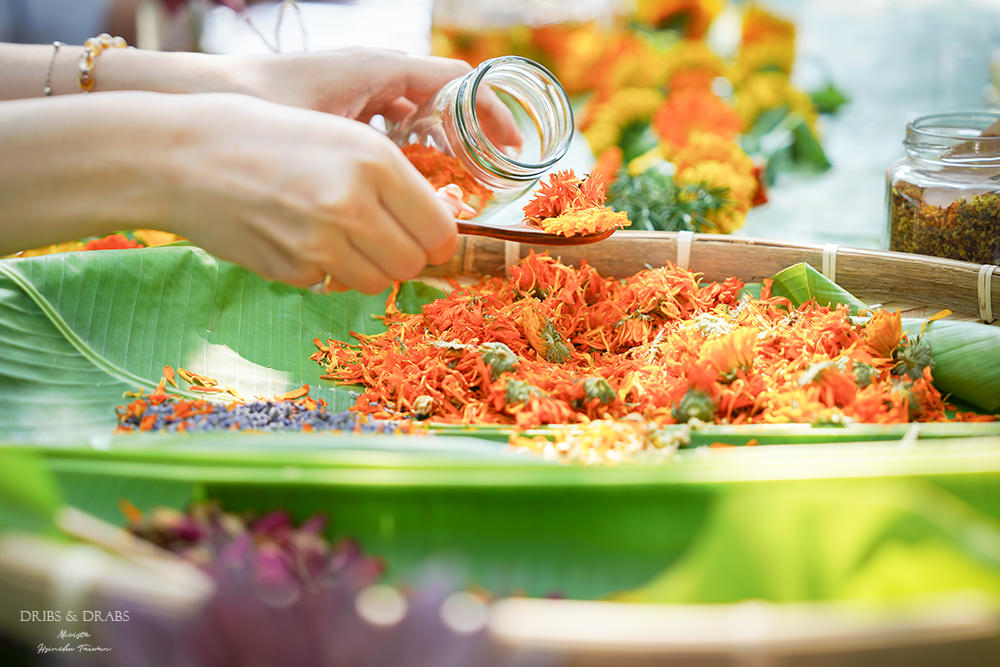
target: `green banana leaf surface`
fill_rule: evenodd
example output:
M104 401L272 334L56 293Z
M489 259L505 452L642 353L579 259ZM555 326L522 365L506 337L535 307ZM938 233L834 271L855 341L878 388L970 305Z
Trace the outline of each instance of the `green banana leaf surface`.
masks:
M100 251L63 253L26 259L0 260L0 433L15 439L76 441L107 432L117 423L113 410L125 391L153 390L166 365L179 366L217 378L222 386L232 386L245 396L271 396L308 383L314 397L326 398L332 409L344 409L354 402L350 391L319 379L322 369L307 357L314 351L313 337L349 340L352 331L369 334L385 330L374 314L384 314L385 295L367 296L356 292L322 295L265 280L241 267L219 260L198 248L181 246L129 251ZM414 310L442 293L422 283L407 283L397 301L403 310Z

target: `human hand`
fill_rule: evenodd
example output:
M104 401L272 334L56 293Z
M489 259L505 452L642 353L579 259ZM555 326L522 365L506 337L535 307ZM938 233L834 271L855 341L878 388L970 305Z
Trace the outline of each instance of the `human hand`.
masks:
M375 115L381 115L391 122L401 120L436 93L444 84L469 72L472 68L464 61L438 57L417 57L394 51L362 48L350 48L323 52L299 54L236 56L226 60L226 75L236 80L241 91L271 101L335 114L367 123ZM497 146L521 147L523 138L510 111L490 89L479 100L483 129Z
M241 264L269 278L304 287L326 281L329 289L354 289L377 294L394 280L414 279L427 263L444 263L454 252L457 228L448 208L392 142L370 127L342 118L233 95L186 96L190 118L177 120L185 130L165 153L174 166L170 179L170 227L216 255Z

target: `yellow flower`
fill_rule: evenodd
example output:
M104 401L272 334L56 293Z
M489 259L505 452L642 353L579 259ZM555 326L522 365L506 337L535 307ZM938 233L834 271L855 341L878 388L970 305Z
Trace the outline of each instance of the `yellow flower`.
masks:
M658 90L647 88L624 88L612 94L610 98L601 103L590 114L589 122L583 130L594 154L599 154L605 149L618 143L624 130L633 123L648 122L664 98Z
M545 232L569 237L577 235L581 235L602 233L612 228L622 228L632 225L625 212L618 212L606 207L593 207L584 209L568 211L557 216L539 220L536 224Z
M739 370L748 370L752 367L754 356L754 349L758 334L758 329L750 327L741 327L731 332L711 340L703 346L701 356L703 360L708 362L719 374L724 376Z
M661 144L656 146L628 162L627 168L629 174L634 176L642 173L648 169L666 160Z
M692 133L686 145L672 154L670 158L678 171L688 168L705 161L716 161L732 165L737 172L752 176L754 167L752 159L744 152L736 142L713 133L696 131Z
M726 207L709 215L708 219L720 233L730 233L743 225L746 213L750 208L757 185L756 179L750 174L742 173L729 163L712 160L706 160L677 171L675 179L680 185L694 185L703 184L709 187L726 189L726 198L730 201Z
M741 44L745 45L754 43L780 40L794 42L796 32L794 23L758 5L751 5L744 14L742 27Z
M760 114L766 110L784 106L801 115L815 133L818 114L807 94L793 86L788 76L781 72L771 71L746 73L737 86L735 93L735 109L742 119L746 127L750 127Z
M730 67L702 41L682 41L662 53L663 81L670 90L693 86L707 89L716 77L729 77Z
M635 8L635 17L640 22L656 28L678 28L687 39L699 39L705 35L711 23L723 7L723 0L637 0Z
M794 42L783 40L775 40L773 41L764 41L741 45L738 53L737 60L740 70L746 72L752 72L777 69L784 73L789 74L793 67L795 56Z
M133 232L134 238L149 247L153 247L173 243L177 241L183 240L183 237L168 232L146 229L138 229Z
M84 243L80 241L71 241L51 245L40 248L27 250L12 256L23 257L33 257L64 252L76 251L84 249Z

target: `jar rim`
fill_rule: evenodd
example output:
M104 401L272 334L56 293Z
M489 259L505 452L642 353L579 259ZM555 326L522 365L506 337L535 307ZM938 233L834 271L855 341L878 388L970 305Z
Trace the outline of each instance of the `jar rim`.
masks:
M961 132L962 129L982 131L1000 119L1000 112L979 110L975 111L957 111L924 115L907 122L907 133L917 138L931 138L962 141L973 138L1000 145L1000 136L990 136L984 137Z
M557 93L564 103L569 127L569 132L549 151L552 156L539 162L523 162L512 157L503 152L487 137L480 124L476 104L471 104L471 114L472 126L481 139L486 140L480 142L487 152L491 160L513 171L544 172L564 156L572 140L574 122L572 106L564 89L556 76L540 63L521 56L507 55L482 61L463 83L462 88L471 84L469 99L476 101L480 85L495 67L514 64L530 69L547 80L556 87ZM463 96L460 92L456 99L456 109L461 105ZM524 175L529 181L539 175L529 173Z
M918 117L907 123L904 146L908 154L920 160L958 167L995 167L1000 161L1000 136L982 136L982 132L1000 120L1000 112L973 110L930 114Z

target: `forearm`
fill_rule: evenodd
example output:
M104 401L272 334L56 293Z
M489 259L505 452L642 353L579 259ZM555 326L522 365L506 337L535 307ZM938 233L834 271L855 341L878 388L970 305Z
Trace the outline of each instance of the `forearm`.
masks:
M132 227L163 227L168 217L169 198L167 191L177 167L173 164L176 147L190 143L190 131L183 128L171 97L137 92L73 98L14 101L0 104L0 144L5 158L0 161L0 255L47 244Z
M92 72L96 85L93 92L132 90L171 93L226 92L247 92L240 77L252 75L233 65L233 57L193 53L164 52L134 49L108 49L98 57ZM77 80L79 72L78 63L84 47L77 45L63 45L53 59L54 47L50 45L17 45L0 43L0 71L5 72L0 87L0 100L21 99L42 96L50 63L52 67L50 82L53 95L80 94L81 90Z

